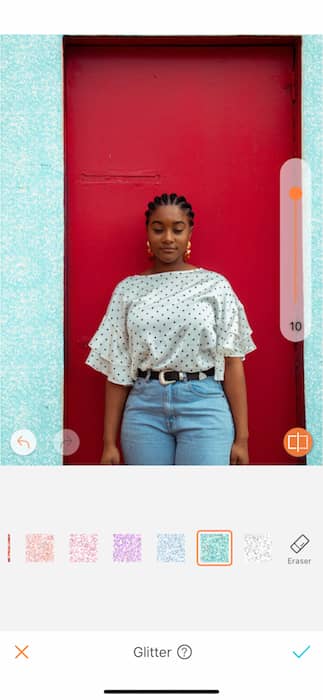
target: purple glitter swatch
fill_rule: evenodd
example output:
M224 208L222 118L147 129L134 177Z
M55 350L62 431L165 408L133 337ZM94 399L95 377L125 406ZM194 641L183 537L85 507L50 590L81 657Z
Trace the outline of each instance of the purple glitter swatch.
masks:
M139 562L142 558L142 542L141 535L137 534L113 534L113 562Z
M97 554L98 534L83 534L71 534L69 540L70 555L69 560L72 563L95 563L97 560Z

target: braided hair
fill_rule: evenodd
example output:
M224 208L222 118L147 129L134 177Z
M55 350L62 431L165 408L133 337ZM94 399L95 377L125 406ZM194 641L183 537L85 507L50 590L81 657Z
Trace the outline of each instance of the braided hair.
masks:
M168 194L164 193L160 196L156 196L153 201L148 203L148 208L145 213L146 219L146 228L148 225L151 214L160 206L167 205L174 205L180 207L184 211L188 218L190 226L193 226L194 220L194 213L191 205L184 196L179 196L175 193Z

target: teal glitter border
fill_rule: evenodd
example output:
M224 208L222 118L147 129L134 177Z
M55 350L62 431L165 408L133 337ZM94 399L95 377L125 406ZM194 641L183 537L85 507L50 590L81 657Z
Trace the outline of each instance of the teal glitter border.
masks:
M63 299L64 231L64 179L62 35L2 35L1 40L1 83L2 119L1 142L2 210L2 393L1 406L2 426L1 465L61 465L61 456L54 448L53 435L62 429L63 412ZM10 439L13 432L23 428L31 430L36 435L37 447L29 457L18 456L11 450Z
M311 168L311 181L312 199L311 203L312 227L312 315L311 334L304 340L304 365L306 426L313 436L313 447L307 458L307 465L323 465L323 459L323 297L323 241L322 230L323 222L322 199L323 173L323 35L304 35L302 39L302 156Z

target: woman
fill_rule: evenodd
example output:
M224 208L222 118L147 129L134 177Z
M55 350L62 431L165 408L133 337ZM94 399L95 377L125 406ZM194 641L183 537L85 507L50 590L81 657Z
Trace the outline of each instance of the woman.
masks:
M218 273L189 264L194 213L187 199L174 193L161 195L148 204L146 215L147 249L152 262L150 269L143 273L127 277L116 286L102 322L88 345L92 348L85 363L107 376L105 398L104 445L101 464L120 465L120 454L116 443L121 422L121 445L125 464L152 465L208 465L249 464L246 388L242 361L246 354L257 348L250 337L251 331L243 307L226 278Z

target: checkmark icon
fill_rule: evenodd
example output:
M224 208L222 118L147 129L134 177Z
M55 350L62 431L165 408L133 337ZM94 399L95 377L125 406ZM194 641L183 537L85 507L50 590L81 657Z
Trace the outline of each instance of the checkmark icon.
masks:
M297 658L301 658L310 648L310 645L308 645L299 655L297 652L293 651L293 653Z

